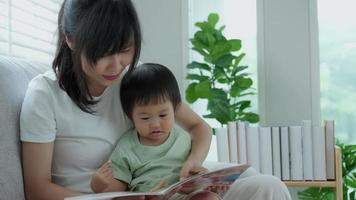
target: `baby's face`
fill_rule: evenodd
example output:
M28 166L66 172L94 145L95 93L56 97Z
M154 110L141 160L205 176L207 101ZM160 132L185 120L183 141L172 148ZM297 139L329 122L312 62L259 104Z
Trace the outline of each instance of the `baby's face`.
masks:
M139 135L140 143L145 145L154 146L162 144L168 137L170 132L174 125L174 109L171 101L165 101L157 104L139 105L136 104L134 108L133 107L132 117L134 125L137 130Z

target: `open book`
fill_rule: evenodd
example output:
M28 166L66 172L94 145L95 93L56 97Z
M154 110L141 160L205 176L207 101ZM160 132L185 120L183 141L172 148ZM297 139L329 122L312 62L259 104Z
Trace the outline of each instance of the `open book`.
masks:
M221 185L229 185L233 183L250 165L242 164L244 165L239 165L220 169L207 172L191 176L168 187L164 189L157 192L112 192L92 194L85 195L74 197L65 198L65 200L103 200L121 197L124 199L124 197L132 197L136 196L139 197L143 196L148 199L159 197L159 199L163 199L167 196L174 193L182 191L186 193L191 191L195 191L200 189L204 189L210 186Z

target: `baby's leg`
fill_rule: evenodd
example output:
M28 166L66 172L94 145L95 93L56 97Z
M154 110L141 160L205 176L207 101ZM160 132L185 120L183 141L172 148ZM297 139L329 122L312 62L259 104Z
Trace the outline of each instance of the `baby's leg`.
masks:
M188 196L191 197L187 199L192 200L221 200L221 199L216 193L205 190L203 191L196 192Z

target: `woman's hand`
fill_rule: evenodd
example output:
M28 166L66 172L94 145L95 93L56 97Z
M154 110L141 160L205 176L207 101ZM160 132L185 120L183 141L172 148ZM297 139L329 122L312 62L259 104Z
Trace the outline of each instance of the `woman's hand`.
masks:
M109 186L110 182L113 178L113 172L111 166L111 162L109 159L109 161L105 163L96 171L91 180L91 184L90 185L93 191L97 193L102 192Z

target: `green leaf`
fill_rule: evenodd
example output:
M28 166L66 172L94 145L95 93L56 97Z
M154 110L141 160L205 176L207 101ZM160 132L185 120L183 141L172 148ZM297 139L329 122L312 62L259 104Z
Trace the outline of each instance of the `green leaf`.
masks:
M208 53L202 49L193 47L192 49L196 51L200 54L205 57L208 56Z
M253 83L251 78L237 77L234 83L231 88L231 92L230 93L232 97L235 97L240 96L241 92L249 88L252 84Z
M212 114L206 114L208 115L203 115L204 118L214 118L216 117Z
M223 67L227 67L226 68L232 65L232 61L236 57L231 54L226 54L228 55L225 55L217 59L214 63L215 64Z
M250 88L248 87L252 86L253 82L251 78L240 78L242 79L238 79L236 82L239 84L240 88Z
M213 61L215 61L219 59L221 57L225 55L226 55L230 54L230 50L231 46L227 41L220 41L216 42L211 52L212 53L210 53L213 58Z
M210 48L209 47L209 40L205 32L201 31L199 31L195 33L194 36L194 40L202 47L206 49Z
M232 120L234 117L234 112L231 112L230 107L229 101L227 97L227 94L221 89L219 89L213 88L211 94L212 94L211 97L208 102L208 109L215 118L218 121L222 124L226 124L228 121L232 121Z
M209 80L209 77L207 76L205 76L197 74L189 74L185 77L189 80L198 80L200 82L207 80Z
M220 66L216 65L213 71L213 75L215 79L215 80L219 80L219 79L227 77L226 76L226 74L224 68Z
M246 108L250 107L251 103L251 101L247 100L243 101L240 101L240 103L239 110L242 111Z
M225 25L221 26L218 30L218 32L222 33L222 31L227 27Z
M249 67L247 66L235 66L232 71L232 76L236 76L237 73L246 69L247 68Z
M237 56L233 63L235 65L233 66L238 66L243 58L244 58L246 54L244 53L242 53L238 56Z
M208 80L204 80L206 81L203 81L199 83L195 86L195 94L200 98L209 98L211 95L211 82Z
M186 90L186 98L187 102L192 103L194 103L198 98L198 97L195 93L195 88L197 84L198 83L192 83L190 84L189 84Z
M207 25L207 23L205 22L197 22L196 24L195 22L195 26L201 29L201 30L205 30Z
M241 93L237 96L240 97L251 95L256 95L256 93L252 92L248 92L246 93Z
M225 84L229 82L229 80L225 78L220 78L216 80L219 82L217 83Z
M242 116L242 121L247 121L251 123L255 123L259 122L259 115L255 113L249 112L248 113L244 113Z
M229 50L234 51L239 51L241 48L241 40L237 39L230 39L229 41L228 39L228 43L231 45L231 49Z
M199 69L209 71L211 71L211 67L210 69L209 65L203 63L199 63L199 62L194 61L186 66L188 67L186 68L191 69Z
M219 20L219 15L215 13L210 13L212 14L209 14L208 18L208 22L211 27L215 27L215 26Z
M315 188L308 188L302 191L298 191L298 199L301 200L334 200L334 198L333 189L329 188L317 188L313 187Z
M205 34L208 40L209 47L213 46L215 44L216 40L214 36L214 35L209 32L205 32Z
M226 41L226 39L222 32L222 30L214 30L213 34L215 37L217 41ZM225 26L221 27L223 29L226 27L223 27Z

